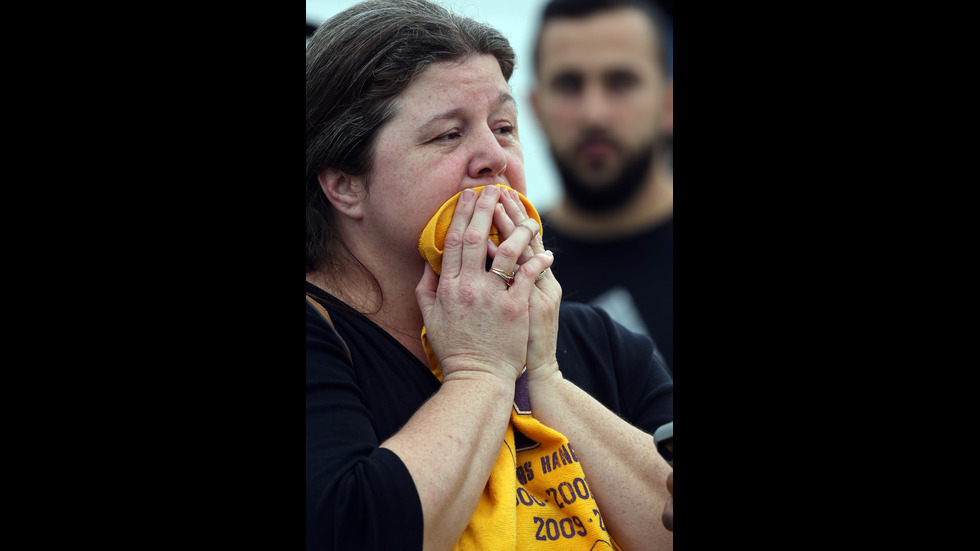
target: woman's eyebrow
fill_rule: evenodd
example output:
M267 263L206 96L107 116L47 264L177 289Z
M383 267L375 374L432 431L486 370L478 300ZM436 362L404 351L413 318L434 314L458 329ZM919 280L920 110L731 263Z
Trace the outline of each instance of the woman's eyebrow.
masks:
M436 123L447 120L461 118L466 108L461 107L457 107L435 115L419 127L420 131L425 132L427 128ZM508 102L512 103L516 111L517 106L516 101L512 95L506 92L501 92L496 99L491 105L491 111L497 110L504 104Z
M430 126L442 121L456 119L462 116L464 109L460 107L457 107L436 115L429 119L429 120L419 127L420 131L424 133Z
M516 101L512 95L506 92L501 92L493 106L494 110L498 109L505 103L510 102L513 106L516 112L517 108L517 104Z

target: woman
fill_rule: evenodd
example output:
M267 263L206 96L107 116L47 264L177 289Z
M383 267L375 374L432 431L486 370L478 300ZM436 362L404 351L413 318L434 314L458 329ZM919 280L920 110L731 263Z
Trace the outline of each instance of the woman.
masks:
M560 311L561 287L549 268L553 256L543 248L538 223L528 213L516 105L507 83L514 68L514 52L499 32L420 0L362 2L327 21L311 38L307 52L307 293L315 302L307 306L307 547L375 549L526 548L548 540L594 547L596 540L628 549L671 548L673 539L660 521L668 496L665 483L671 470L648 435L672 418L672 384L649 339L627 332L599 310L567 303ZM458 202L447 232L439 275L419 253L419 235L436 211L457 193ZM518 396L531 397L524 415L566 439L559 451L518 465L516 460L540 443L514 429ZM531 481L575 469L585 473L536 496L530 491ZM572 501L596 503L595 516L550 517L544 511L573 508ZM514 530L486 529L500 508L518 516ZM493 226L503 238L498 246L486 240ZM531 442L519 450L509 448L515 438ZM325 307L333 328L315 307Z

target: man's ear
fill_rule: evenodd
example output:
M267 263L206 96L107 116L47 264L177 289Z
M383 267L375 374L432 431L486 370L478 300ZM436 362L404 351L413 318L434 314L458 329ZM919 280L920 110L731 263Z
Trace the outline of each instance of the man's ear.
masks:
M322 191L333 206L342 214L355 219L363 218L362 193L362 186L360 179L356 179L346 173L335 168L328 168L321 171L318 175L318 180Z
M673 77L669 76L667 81L665 91L665 111L663 121L663 130L665 134L672 137L673 133Z

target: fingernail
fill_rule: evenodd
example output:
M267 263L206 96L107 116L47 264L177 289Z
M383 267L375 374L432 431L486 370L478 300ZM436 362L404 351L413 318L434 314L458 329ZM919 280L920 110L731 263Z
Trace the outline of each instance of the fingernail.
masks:
M475 199L476 195L475 190L469 188L464 190L461 194L460 199L467 202Z
M496 197L499 192L499 188L494 185L488 185L483 189L483 193L489 197Z

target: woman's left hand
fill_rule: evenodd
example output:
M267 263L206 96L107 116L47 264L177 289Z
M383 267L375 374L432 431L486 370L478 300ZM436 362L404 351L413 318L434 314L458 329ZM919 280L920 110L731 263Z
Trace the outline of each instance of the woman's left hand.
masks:
M525 277L541 277L536 282L529 299L529 318L530 323L527 353L527 371L529 381L542 379L559 374L556 356L559 313L562 290L551 269L547 269L541 274L521 274ZM527 212L516 191L502 188L501 199L494 213L493 222L505 240L521 223L529 218ZM546 253L540 232L538 232L520 256L516 267L511 271L517 272L522 265L535 254ZM488 254L492 257L496 255L497 247L490 242Z

